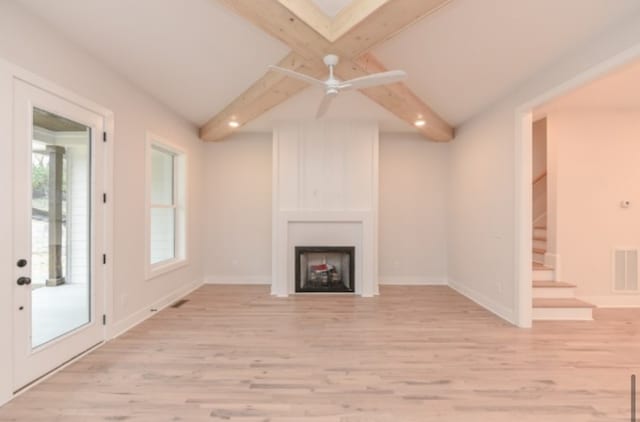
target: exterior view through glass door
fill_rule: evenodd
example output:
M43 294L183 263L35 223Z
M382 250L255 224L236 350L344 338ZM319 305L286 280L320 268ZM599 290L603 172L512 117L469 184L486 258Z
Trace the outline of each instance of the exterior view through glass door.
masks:
M91 128L38 108L33 108L32 168L31 180L32 202L31 233L32 237L31 254L31 293L32 297L31 318L31 345L35 348L90 322L90 291L89 216L91 212L90 171Z
M14 377L15 388L19 389L104 339L102 322L103 293L101 272L95 258L102 241L102 210L96 199L95 186L102 186L101 148L98 139L102 137L103 117L62 98L16 80L15 99L15 147L16 161L15 232L16 268L15 299L16 313L14 334L16 363Z

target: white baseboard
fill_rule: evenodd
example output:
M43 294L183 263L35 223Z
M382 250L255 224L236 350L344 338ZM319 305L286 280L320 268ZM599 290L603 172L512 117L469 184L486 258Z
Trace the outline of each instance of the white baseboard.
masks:
M444 277L435 277L413 276L379 276L379 285L422 285L426 286L443 285L447 285L447 279Z
M152 316L177 300L187 295L204 284L201 280L192 282L177 289L151 304L123 319L116 322L107 329L107 339L114 339ZM157 311L152 311L153 309Z
M450 279L448 284L454 290L501 318L517 326L514 316L515 313L513 309L509 309L503 305L499 304L492 299L483 294L478 292Z
M249 285L267 285L271 284L271 275L259 276L235 276L215 275L213 276L207 276L205 280L205 284L236 284L240 285L244 284Z
M586 296L579 296L580 299L593 304L600 308L633 308L640 307L640 295L636 294L619 294L615 295Z

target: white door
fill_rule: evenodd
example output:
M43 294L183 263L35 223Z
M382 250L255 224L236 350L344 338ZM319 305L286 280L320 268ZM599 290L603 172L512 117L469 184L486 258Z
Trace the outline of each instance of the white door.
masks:
M103 117L69 101L16 79L14 85L14 248L15 252L14 291L14 388L18 390L88 349L104 340L103 313L104 306L103 259L104 222L103 217Z

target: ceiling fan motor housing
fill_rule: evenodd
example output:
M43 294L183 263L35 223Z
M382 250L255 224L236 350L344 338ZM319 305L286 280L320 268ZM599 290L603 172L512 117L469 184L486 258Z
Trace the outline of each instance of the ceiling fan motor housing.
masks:
M339 57L337 55L331 54L327 54L329 55L324 56L323 60L326 66L333 66L337 65L339 61Z
M339 93L339 89L334 87L329 87L325 92L326 96L327 95L333 96L338 94Z

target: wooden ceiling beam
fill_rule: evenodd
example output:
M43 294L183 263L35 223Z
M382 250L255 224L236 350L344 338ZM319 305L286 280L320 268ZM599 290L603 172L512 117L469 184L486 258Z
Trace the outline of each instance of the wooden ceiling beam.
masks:
M336 17L333 24L331 41L339 48L339 54L346 58L353 59L370 50L374 47L388 40L417 21L433 13L452 0L356 0L340 12Z
M312 0L277 0L280 4L286 8L297 17L297 18L305 23L315 31L324 37L327 41L332 42L331 38L332 34L333 22Z
M315 60L321 63L322 56L331 53L331 43L325 36L299 17L285 5L287 1L271 0L218 0L239 15L291 48L295 52L309 61ZM302 0L298 7L293 9L299 12L301 8L300 5L306 4L306 0Z
M311 0L219 0L230 9L289 46L293 52L280 62L279 66L295 70L323 80L328 72L321 59L327 54L339 54L341 62L335 72L342 79L349 79L387 70L376 58L366 51L388 39L416 21L440 8L451 0L356 0L344 9L332 20L325 16ZM234 131L228 124L230 120L245 124L306 87L305 83L274 72L268 72L223 110L207 122L200 130L200 137L206 141L220 140ZM412 126L418 118L426 121L426 125L415 128L429 139L437 141L450 141L453 137L453 128L439 116L404 84L398 83L392 85L370 88L361 92Z
M328 39L332 42L335 42L370 17L373 13L386 4L390 4L391 0L353 0L350 4L343 8L334 18L332 22L331 33Z
M308 86L306 83L275 72L268 72L254 83L220 112L201 127L199 131L200 138L205 141L215 141L220 140L234 132L235 128L228 125L231 120L243 125L261 115L275 106L285 101ZM320 78L326 70L323 64L311 64L296 53L291 53L278 63L278 66L312 75Z
M363 94L408 124L414 126L417 131L432 141L441 142L450 141L454 136L454 129L403 83L397 83L364 89L360 90ZM336 74L342 79L349 79L366 75L372 73L383 72L387 70L371 53L366 53L354 61L337 65ZM415 121L422 120L426 123L419 127L415 126Z

